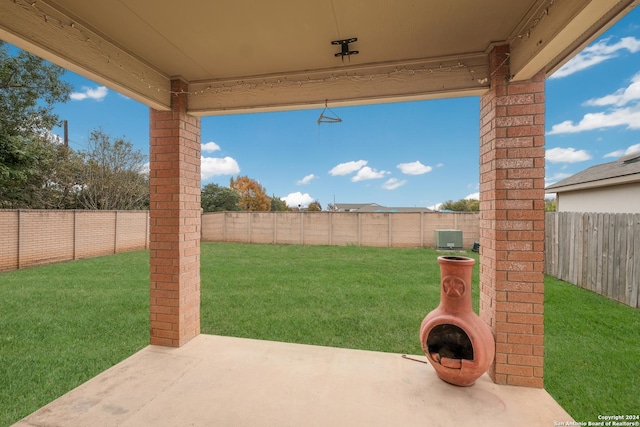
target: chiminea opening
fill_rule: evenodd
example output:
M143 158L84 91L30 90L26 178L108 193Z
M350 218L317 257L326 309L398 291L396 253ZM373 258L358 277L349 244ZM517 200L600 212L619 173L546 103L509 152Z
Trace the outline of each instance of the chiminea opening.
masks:
M442 358L455 359L461 359L474 360L474 353L470 338L461 328L455 325L447 324L442 324L433 327L427 338L427 346L429 354L437 358L438 363Z

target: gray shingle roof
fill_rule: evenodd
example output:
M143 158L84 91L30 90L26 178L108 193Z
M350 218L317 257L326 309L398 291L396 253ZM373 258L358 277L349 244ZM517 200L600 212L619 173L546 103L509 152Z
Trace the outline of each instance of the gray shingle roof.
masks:
M546 190L560 189L560 188L579 184L592 183L597 187L597 181L603 181L613 178L626 177L630 178L630 181L634 180L632 175L638 175L638 180L640 180L640 151L632 155L626 156L616 161L593 166L585 170L558 182L546 187Z
M336 203L335 206L338 211L367 212L433 212L433 210L427 208L411 207L388 207L380 205L375 203L357 204L352 204Z

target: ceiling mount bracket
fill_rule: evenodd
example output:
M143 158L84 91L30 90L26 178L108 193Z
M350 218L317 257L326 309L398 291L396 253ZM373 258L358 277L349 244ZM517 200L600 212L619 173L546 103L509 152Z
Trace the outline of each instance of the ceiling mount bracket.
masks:
M357 41L357 38L347 38L349 39L337 40L331 42L332 45L341 45L341 52L335 53L334 56L336 57L340 57L344 63L344 57L346 56L350 58L351 54L352 55L360 54L358 50L349 50L349 44Z

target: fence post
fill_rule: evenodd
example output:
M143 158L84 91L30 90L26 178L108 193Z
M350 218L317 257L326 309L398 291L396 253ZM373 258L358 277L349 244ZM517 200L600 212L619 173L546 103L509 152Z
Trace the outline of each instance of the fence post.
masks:
M280 216L280 214L276 212L274 215L274 244L277 244L278 240L278 218L276 217Z
M300 235L301 245L304 245L304 214L301 210L300 212Z
M423 247L424 247L424 212L420 212L420 246Z
M333 245L333 217L332 219L333 212L328 212L328 226L329 240L329 244L330 246Z
M77 254L77 247L76 249L77 243L77 235L76 237L77 231L77 217L76 219L77 214L77 210L73 210L73 227L72 256L73 260L76 260Z
M247 212L247 241L250 245L251 241L251 228L252 212L248 211L250 212Z
M17 239L17 269L21 269L21 262L22 240L23 235L22 230L22 210L18 209L18 216Z
M118 211L115 211L114 226L114 252L112 253L117 254L118 252L118 223L119 215Z
M147 210L146 213L145 232L145 249L149 249L149 210Z

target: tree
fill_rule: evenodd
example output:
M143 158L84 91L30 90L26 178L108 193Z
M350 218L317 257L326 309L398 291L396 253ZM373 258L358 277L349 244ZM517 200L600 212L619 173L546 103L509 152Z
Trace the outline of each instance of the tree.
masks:
M33 136L31 137L16 137L29 141L24 144L22 155L24 156L22 167L13 170L0 181L0 208L55 209L78 209L78 197L82 181L81 174L83 165L81 156L63 145L43 137Z
M14 56L9 55L8 46L0 40L0 138L9 135L19 135L26 136L36 134L40 134L45 130L50 130L59 123L59 117L53 113L53 106L59 102L66 102L69 98L72 88L70 84L61 80L65 69L49 63L25 51L20 51Z
M556 212L557 208L557 199L555 198L546 198L545 201L545 212Z
M15 55L10 55L8 45L0 40L0 190L0 202L1 206L14 205L21 205L25 203L25 194L16 194L14 190L16 186L26 182L37 182L42 168L42 161L34 155L41 153L43 148L53 151L53 147L41 144L53 127L59 123L59 117L53 113L54 105L59 102L67 102L72 89L71 85L61 80L65 70L24 51L20 51Z
M478 212L480 207L480 202L476 199L461 199L455 202L451 200L446 201L440 205L439 210L448 210L462 212Z
M280 198L273 195L271 198L271 206L270 210L273 211L289 211L291 210L287 205L285 201Z
M33 174L32 179L23 185L23 189L29 201L28 206L33 209L75 209L80 208L79 197L82 186L83 161L81 155L61 144L48 141L42 141L38 144L32 144L32 148L40 151L40 156L37 156L39 169L37 174Z
M311 202L308 206L307 211L311 212L312 211L322 211L322 207L320 203L317 201L313 201L315 202Z
M147 209L149 202L149 192L148 175L143 173L146 156L138 150L134 150L132 143L122 138L113 139L101 129L92 131L89 140L89 149L83 153L85 164L83 176L83 185L80 198L83 208L101 210L120 210Z
M235 180L231 177L230 182L230 188L236 191L240 196L240 200L238 204L243 210L252 211L270 211L271 205L271 199L266 194L266 190L256 181L246 176L238 176Z
M201 203L203 212L237 211L242 210L238 205L240 198L238 193L230 188L220 186L214 183L211 183L204 186L201 193Z

